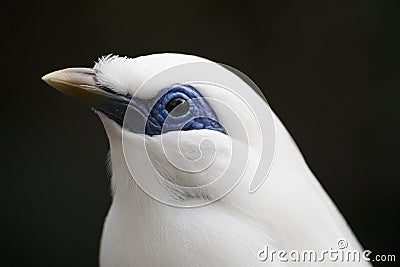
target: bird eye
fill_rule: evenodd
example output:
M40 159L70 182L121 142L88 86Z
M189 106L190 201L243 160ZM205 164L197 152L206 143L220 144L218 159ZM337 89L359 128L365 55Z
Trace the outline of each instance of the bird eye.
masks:
M165 107L168 112L169 112L171 116L177 117L181 116L185 114L189 111L189 103L185 99L180 97L178 97L171 99L166 105Z

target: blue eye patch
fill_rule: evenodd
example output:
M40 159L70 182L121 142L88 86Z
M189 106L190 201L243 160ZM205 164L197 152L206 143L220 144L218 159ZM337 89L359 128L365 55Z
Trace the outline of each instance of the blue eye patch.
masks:
M151 136L167 132L180 130L184 131L205 129L217 131L222 133L226 132L218 121L217 117L211 107L195 88L189 85L177 84L163 90L162 90L161 95L150 111L145 129L145 134Z
M154 99L145 100L133 97L130 95L121 95L116 93L105 101L99 102L93 108L101 112L114 121L122 127L132 132L145 134L149 136L153 136L172 131L185 131L206 129L225 133L225 130L219 122L217 117L212 108L196 89L190 85L180 84L175 84L162 90ZM105 90L105 87L100 89L112 93L112 90Z

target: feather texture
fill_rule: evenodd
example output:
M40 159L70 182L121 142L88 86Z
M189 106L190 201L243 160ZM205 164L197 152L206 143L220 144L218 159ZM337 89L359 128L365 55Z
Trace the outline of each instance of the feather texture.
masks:
M268 133L261 134L255 118L241 98L250 99L267 110L268 105L239 78L217 64L198 57L174 54L158 54L133 59L110 56L103 58L95 65L98 81L118 92L145 99L153 97L163 88L171 84L199 81L207 77L234 89L230 91L214 85L208 81L195 87L203 96L222 101L225 105L235 107L235 113L247 128L247 141L236 135L232 114L224 112L223 107L214 101L210 103L224 127L231 128L231 133L227 135L214 131L202 130L168 133L152 137L126 132L118 125L100 113L99 114L108 135L112 170L113 201L104 225L100 254L100 266L285 266L298 265L309 266L310 262L261 262L256 254L267 245L269 249L284 250L314 250L318 253L336 246L337 239L345 239L349 245L348 249L363 250L342 216L309 169L292 138L276 115L272 111L274 142L270 149L274 149L274 159L266 181L255 193L249 194L249 186L259 166L269 168L268 164L263 165L260 147L268 144ZM180 151L192 160L210 150L216 151L213 163L200 172L190 175L175 168L171 162L182 162ZM150 188L159 198L181 201L188 205L196 205L203 200L214 199L212 203L195 208L182 208L165 204L148 195L143 188ZM220 177L222 172L227 179L195 192L171 187L171 183L189 187L211 183L213 178ZM236 152L249 152L244 172L241 164L232 161ZM223 198L218 198L230 185L230 179L242 172L244 176ZM210 71L194 72L190 69L191 63L210 63ZM166 154L165 146L175 148L178 139L181 151L171 150ZM366 262L350 262L339 264L369 266ZM328 260L317 265L339 265ZM212 142L199 148L199 144L206 139ZM150 156L152 165L146 165L143 160ZM206 164L207 158L201 158L196 164ZM226 172L226 164L233 164ZM237 150L231 151L232 146L236 146ZM165 180L158 179L159 173Z

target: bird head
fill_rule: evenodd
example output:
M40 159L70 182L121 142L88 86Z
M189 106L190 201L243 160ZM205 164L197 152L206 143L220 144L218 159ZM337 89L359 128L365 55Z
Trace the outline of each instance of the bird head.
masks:
M253 90L255 86L244 76L233 69L196 56L176 54L157 54L134 58L107 56L99 59L93 68L69 68L53 72L44 76L43 80L62 93L91 107L99 116L106 130L110 145L111 162L113 175L112 182L115 195L120 194L135 195L132 188L138 188L156 200L169 204L188 207L202 205L220 199L227 194L243 179L247 180L247 188L250 192L258 188L267 175L274 151L274 134L273 119L265 100ZM265 165L259 169L261 160Z

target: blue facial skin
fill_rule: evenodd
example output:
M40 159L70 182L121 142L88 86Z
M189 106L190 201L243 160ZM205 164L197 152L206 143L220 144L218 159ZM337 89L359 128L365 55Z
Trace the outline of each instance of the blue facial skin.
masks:
M180 84L176 84L162 90L154 99L143 100L129 96L115 95L112 100L104 102L94 108L98 110L117 123L122 127L132 132L145 134L149 136L153 136L172 131L185 131L206 129L225 133L225 131L211 107L207 102L195 88L189 85Z
M180 130L184 131L205 129L212 130L224 133L224 129L220 124L213 110L206 101L195 88L189 85L185 85L177 84L165 89L161 91L162 96L158 100L151 110L147 121L145 134L150 136L157 135L171 131L175 131Z

